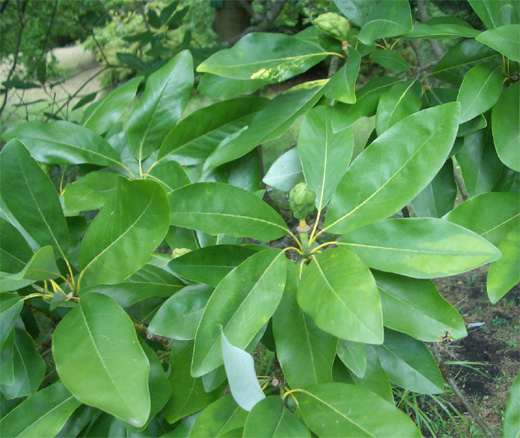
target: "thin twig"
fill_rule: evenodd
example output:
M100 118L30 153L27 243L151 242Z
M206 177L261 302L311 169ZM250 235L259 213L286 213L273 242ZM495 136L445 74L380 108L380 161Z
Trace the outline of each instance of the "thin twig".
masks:
M429 15L426 7L425 0L417 0L418 8L420 17L423 22L428 20L429 19ZM437 40L428 40L431 47L435 54L438 59L442 58L444 56L444 52L439 43Z
M453 164L453 171L455 180L463 201L469 200L469 196L467 191L465 187L465 184L463 180L460 176L457 170L457 167L455 162L453 158L454 163Z

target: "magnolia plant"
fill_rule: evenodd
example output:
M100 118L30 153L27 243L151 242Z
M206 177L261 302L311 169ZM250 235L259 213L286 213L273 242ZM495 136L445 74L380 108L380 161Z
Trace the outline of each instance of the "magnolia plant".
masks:
M342 19L309 27L295 36L255 32L244 37L232 48L217 52L195 68L202 76L197 90L216 101L182 117L194 84L193 56L183 50L149 76L132 79L86 109L79 123L61 121L24 123L6 131L0 156L1 274L0 313L2 436L111 436L226 437L325 436L421 437L420 429L394 402L392 384L420 394L441 394L445 382L427 344L467 336L463 318L439 293L431 279L459 274L490 262L486 290L494 303L519 281L520 215L519 82L519 10L517 1L469 1L488 30L476 30L460 19L441 17L413 23L408 1L335 0L335 5L351 24ZM302 83L270 99L250 95L261 87L297 76L328 57L344 63L331 78ZM408 62L398 49L415 39L457 39L430 72ZM281 155L262 177L259 145L283 135L297 120L301 122L296 147ZM511 437L519 427L520 380L516 380L505 416L504 434ZM260 179L269 187L287 193L295 220L269 205ZM384 74L357 87L360 63L377 64ZM455 208L457 179L461 179L470 197ZM340 23L336 38L321 32L335 23ZM371 134L369 140L359 135L360 127Z

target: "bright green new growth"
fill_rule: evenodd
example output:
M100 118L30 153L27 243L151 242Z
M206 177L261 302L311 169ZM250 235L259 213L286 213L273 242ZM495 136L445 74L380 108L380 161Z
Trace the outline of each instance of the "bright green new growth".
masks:
M303 220L314 210L315 206L316 195L315 192L304 183L299 183L291 190L289 195L290 207L293 213L293 216L297 219Z
M345 41L347 38L347 34L350 28L349 22L346 18L339 15L335 13L330 12L328 13L322 14L315 19L313 23L318 29L327 34L341 41Z

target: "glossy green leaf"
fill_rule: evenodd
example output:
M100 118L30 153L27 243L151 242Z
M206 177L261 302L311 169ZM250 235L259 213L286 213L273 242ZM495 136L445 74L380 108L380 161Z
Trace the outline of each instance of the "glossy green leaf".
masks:
M0 271L5 272L13 273L21 271L34 254L34 252L17 229L9 222L0 217L0 234L2 237L0 240Z
M520 228L517 226L508 234L498 247L502 254L502 258L490 265L487 278L487 291L489 298L492 303L496 303L501 298L516 285L520 282Z
M416 22L413 26L411 33L406 34L404 38L409 39L427 38L431 40L436 39L467 38L473 38L479 35L479 31L474 29L466 23L450 22L438 22L435 18L445 18L443 17L437 17L424 22Z
M146 423L150 412L150 395L148 385L150 366L148 359L140 346L131 320L121 307L108 297L100 294L91 293L81 297L79 304L60 321L53 335L53 355L59 377L68 390L81 402L101 409L139 428Z
M394 84L388 91L382 94L379 100L376 113L376 132L380 135L385 131L406 117L418 111L421 107L421 101L419 97L421 93L421 84L417 81L407 81Z
M416 113L407 117L386 131L358 156L346 173L333 196L326 216L325 229L335 233L345 233L358 226L385 218L397 212L420 193L439 171L446 160L453 144L458 126L458 117L459 107L458 103L450 103Z
M276 309L282 296L286 278L287 266L284 254L275 249L262 251L250 257L226 276L219 284L211 296L206 307L196 334L192 366L192 375L196 377L203 375L219 366L223 363L220 344L221 332L221 326L230 343L242 349L246 348L254 337L267 322Z
M347 55L347 62L330 80L325 91L325 96L347 104L352 104L356 103L355 85L359 73L361 58L358 52L354 48L349 48Z
M224 139L206 161L204 165L204 172L220 165L234 160L243 156L260 144L279 137L286 132L296 119L313 107L322 96L327 80L318 80L298 85L272 99L266 107L256 113L249 124Z
M468 0L472 8L476 13L488 29L492 29L500 27L502 24L502 20L500 12L500 8L507 3L507 1L501 0Z
M338 184L348 168L354 144L354 139L352 129L348 129L336 133L332 131L331 123L332 107L319 106L308 112L301 127L297 146L306 183L316 194L316 207L320 210L328 203Z
M71 414L80 406L80 402L74 398L62 383L58 382L46 388L31 396L6 415L0 422L0 429L4 437L22 437L31 438L40 436L53 436L57 435Z
M504 437L520 438L520 372L516 378L511 389L509 397L506 408L504 423L503 427L504 429Z
M149 332L161 336L172 339L181 340L190 340L194 339L199 322L205 307L213 291L213 288L200 284L187 286L166 301L159 309L153 318L148 327Z
M114 126L121 117L128 106L133 100L136 94L138 86L142 80L140 76L125 83L114 90L102 99L90 105L83 114L81 121L81 125L101 135Z
M476 40L481 43L492 48L511 60L516 62L520 62L520 24L509 24L498 28L485 31L476 37Z
M377 39L400 36L406 34L412 30L412 20L410 6L408 0L397 0L390 2L379 2L367 19L366 23L361 28L361 30L357 36L358 40L365 44L371 44Z
M256 404L265 398L265 396L259 383L256 374L253 357L245 351L229 343L224 333L221 333L221 340L222 356L231 393L234 399L241 408L247 411L251 411Z
M454 223L471 230L480 235L497 247L507 235L515 228L520 227L520 194L516 193L503 193L493 192L479 195L464 202L444 217L447 220Z
M361 378L364 376L367 365L367 361L365 347L363 343L361 343L340 339L338 345L337 354L345 366L346 366L357 376Z
M520 84L516 82L505 90L492 111L492 131L495 146L499 157L504 164L515 171L520 172L520 149L518 146L520 143Z
M5 339L0 345L0 385L12 385L14 382L14 330L11 328L10 332ZM2 331L4 328L2 326ZM2 317L4 316L0 314Z
M290 264L285 290L281 301L273 317L273 330L276 346L276 354L282 368L284 376L291 388L303 388L318 383L328 383L332 381L332 368L338 342L336 338L316 327L311 317L303 312L298 304L296 295L298 283L299 270L296 265Z
M191 281L207 284L211 286L216 287L225 276L232 270L256 252L249 248L233 245L217 245L202 248L188 253L171 261L169 267L178 275Z
M348 18L352 23L361 28L367 20L372 11L376 5L376 0L333 0L338 9L342 12L344 16Z
M358 342L376 343L383 343L383 326L381 305L375 282L367 266L352 252L344 248L333 248L313 257L302 277L297 293L298 303L302 309L312 317L316 325L323 330L337 337Z
M433 278L454 275L465 272L500 258L500 252L486 240L475 233L460 226L440 219L432 218L407 218L405 219L389 219L361 227L343 236L339 242L357 254L369 267L387 272L391 272L416 278Z
M154 181L142 180L129 181L120 179L118 188L92 223L86 233L81 245L79 260L82 267L81 279L86 285L103 284L118 284L142 267L148 260L152 252L162 242L169 228L169 213L168 200L164 191L160 185Z
M457 99L461 105L461 111L459 123L465 122L488 110L498 101L502 88L502 66L492 66L485 64L479 64L468 71L464 78L459 91Z
M0 196L3 202L20 226L19 230L23 229L39 246L52 245L56 252L56 255L64 258L69 246L69 238L68 229L56 191L51 181L21 143L15 140L5 145L0 154Z
M193 354L193 341L173 341L171 345L171 373L169 378L172 389L172 396L163 409L162 413L169 423L173 423L204 408L220 397L224 388L221 386L212 392L206 393L201 378L193 378L190 374L190 366Z
M97 293L109 296L123 308L129 307L140 301L154 297L170 297L179 291L186 285L170 272L157 266L150 264L146 265L122 283L111 285L100 284L81 288L81 295L92 293Z
M443 392L444 382L440 371L434 358L424 343L416 340L404 334L385 329L385 341L383 345L375 347L379 357L381 365L389 377L392 382L408 390L425 394L434 394Z
M512 170L507 167L504 167L500 180L497 184L493 189L493 191L500 192L509 192L520 193L520 173Z
M271 396L259 402L252 410L248 417L244 429L244 437L252 436L266 438L270 437L301 438L306 438L311 436L309 431L296 416L293 415L284 405L282 398L278 396Z
M281 82L286 80L305 71L325 58L326 54L321 50L313 45L288 35L263 33L250 33L239 40L232 48L220 51L213 55L198 66L197 71L215 74L235 79L260 79L270 83Z
M459 129L457 133L457 137L463 137L474 132L487 127L487 120L482 113L476 117L465 122L459 125ZM452 155L454 152L452 149Z
M361 117L369 117L374 115L376 111L377 105L381 95L390 88L394 84L400 80L394 77L382 76L371 81L356 92L357 101L352 105L341 104L336 104L333 109L332 118L332 128L334 132L339 132L349 127Z
M400 71L409 72L410 70L409 64L403 56L397 52L389 50L375 50L369 56L372 61L377 63L385 68L395 71Z
M483 62L493 62L497 64L501 61L495 51L473 39L468 39L462 41L447 51L445 55L434 67L432 71L433 76L445 82L457 85L460 85L467 71L472 67Z
M212 235L225 234L237 237L248 237L262 241L274 240L285 235L288 231L287 226L281 217L267 204L253 194L241 189L223 183L195 183L173 191L169 196L171 211L171 224L191 229L195 229Z
M377 352L375 347L371 345L365 344L366 364L366 368L363 377L358 377L355 373L351 373L351 376L353 383L369 390L376 394L383 399L393 405L395 404L392 390L392 386L387 375L381 366Z
M0 348L4 345L14 326L14 323L21 311L23 306L23 302L20 296L10 293L0 293Z
M121 162L117 154L105 139L88 129L74 123L65 121L44 122L32 121L23 124L19 124L5 133L3 137L6 141L17 138L29 150L33 158L43 163L52 164L81 164L85 163L106 166L120 166Z
M30 395L36 393L44 377L46 368L45 363L36 349L34 342L30 335L24 330L14 327L14 341L13 360L14 378L12 384L4 385L0 385L0 392L8 399Z
M247 412L240 408L234 400L231 393L220 398L204 409L204 410L196 420L192 430L189 436L193 438L221 437L227 433L243 427L248 416Z
M158 149L167 134L178 121L191 94L194 79L191 53L183 50L148 78L143 95L131 114L128 126L128 139L130 147L135 157L140 161L149 156L154 150Z
M382 302L384 326L409 335L419 340L427 342L437 342L448 333L452 339L461 339L467 335L464 321L456 309L440 295L434 283L429 280L420 280L377 271L373 273L375 278Z
M457 192L457 188L454 176L453 161L448 159L439 172L423 191L418 194L411 203L414 212L417 217L434 217L439 218L452 210L455 203Z
M95 210L101 208L117 189L119 182L123 177L119 174L108 172L95 171L88 174L71 184L67 185L63 194L63 201L67 214L72 215L77 215L84 211Z
M248 79L243 80L239 79L233 79L208 73L205 73L202 77L197 88L199 92L213 99L230 99L242 95L253 93L268 83L269 82L258 78L254 80Z
M242 97L213 104L195 111L177 124L168 134L162 143L159 153L159 161L165 157L173 159L184 165L195 165L204 161L217 147L223 141L229 136L249 125L254 114L266 106L270 100L265 98L255 97Z
M272 165L263 179L265 184L281 191L288 192L297 184L303 181L303 172L300 157L296 148L293 148L281 155Z
M383 438L396 437L421 437L420 431L406 414L385 401L370 391L357 386L339 383L331 383L315 385L295 394L299 402L299 409L306 424L317 436L336 437L379 437ZM369 415L368 412L377 412L377 415Z
M178 188L182 187L191 183L191 182L184 169L177 161L162 161L152 167L146 175L146 178L156 181L162 185L167 194Z
M503 166L496 152L493 141L491 129L487 128L470 134L464 137L464 142L462 148L457 152L456 157L462 171L462 174L467 192L471 197L488 192L497 184L501 177Z

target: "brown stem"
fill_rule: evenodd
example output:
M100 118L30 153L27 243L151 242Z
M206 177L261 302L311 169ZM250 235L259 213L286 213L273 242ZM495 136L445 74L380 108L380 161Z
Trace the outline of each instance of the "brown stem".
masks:
M497 438L484 422L479 415L473 408L457 385L455 381L452 377L450 372L447 366L443 362L441 354L438 346L435 342L432 346L432 349L435 359L438 364L443 376L450 386L456 395L465 407L470 415L474 418L475 421L481 428L485 433L488 438Z
M465 187L465 184L463 180L457 172L456 164L454 161L453 171L455 180L463 201L469 200L469 196L467 191Z

